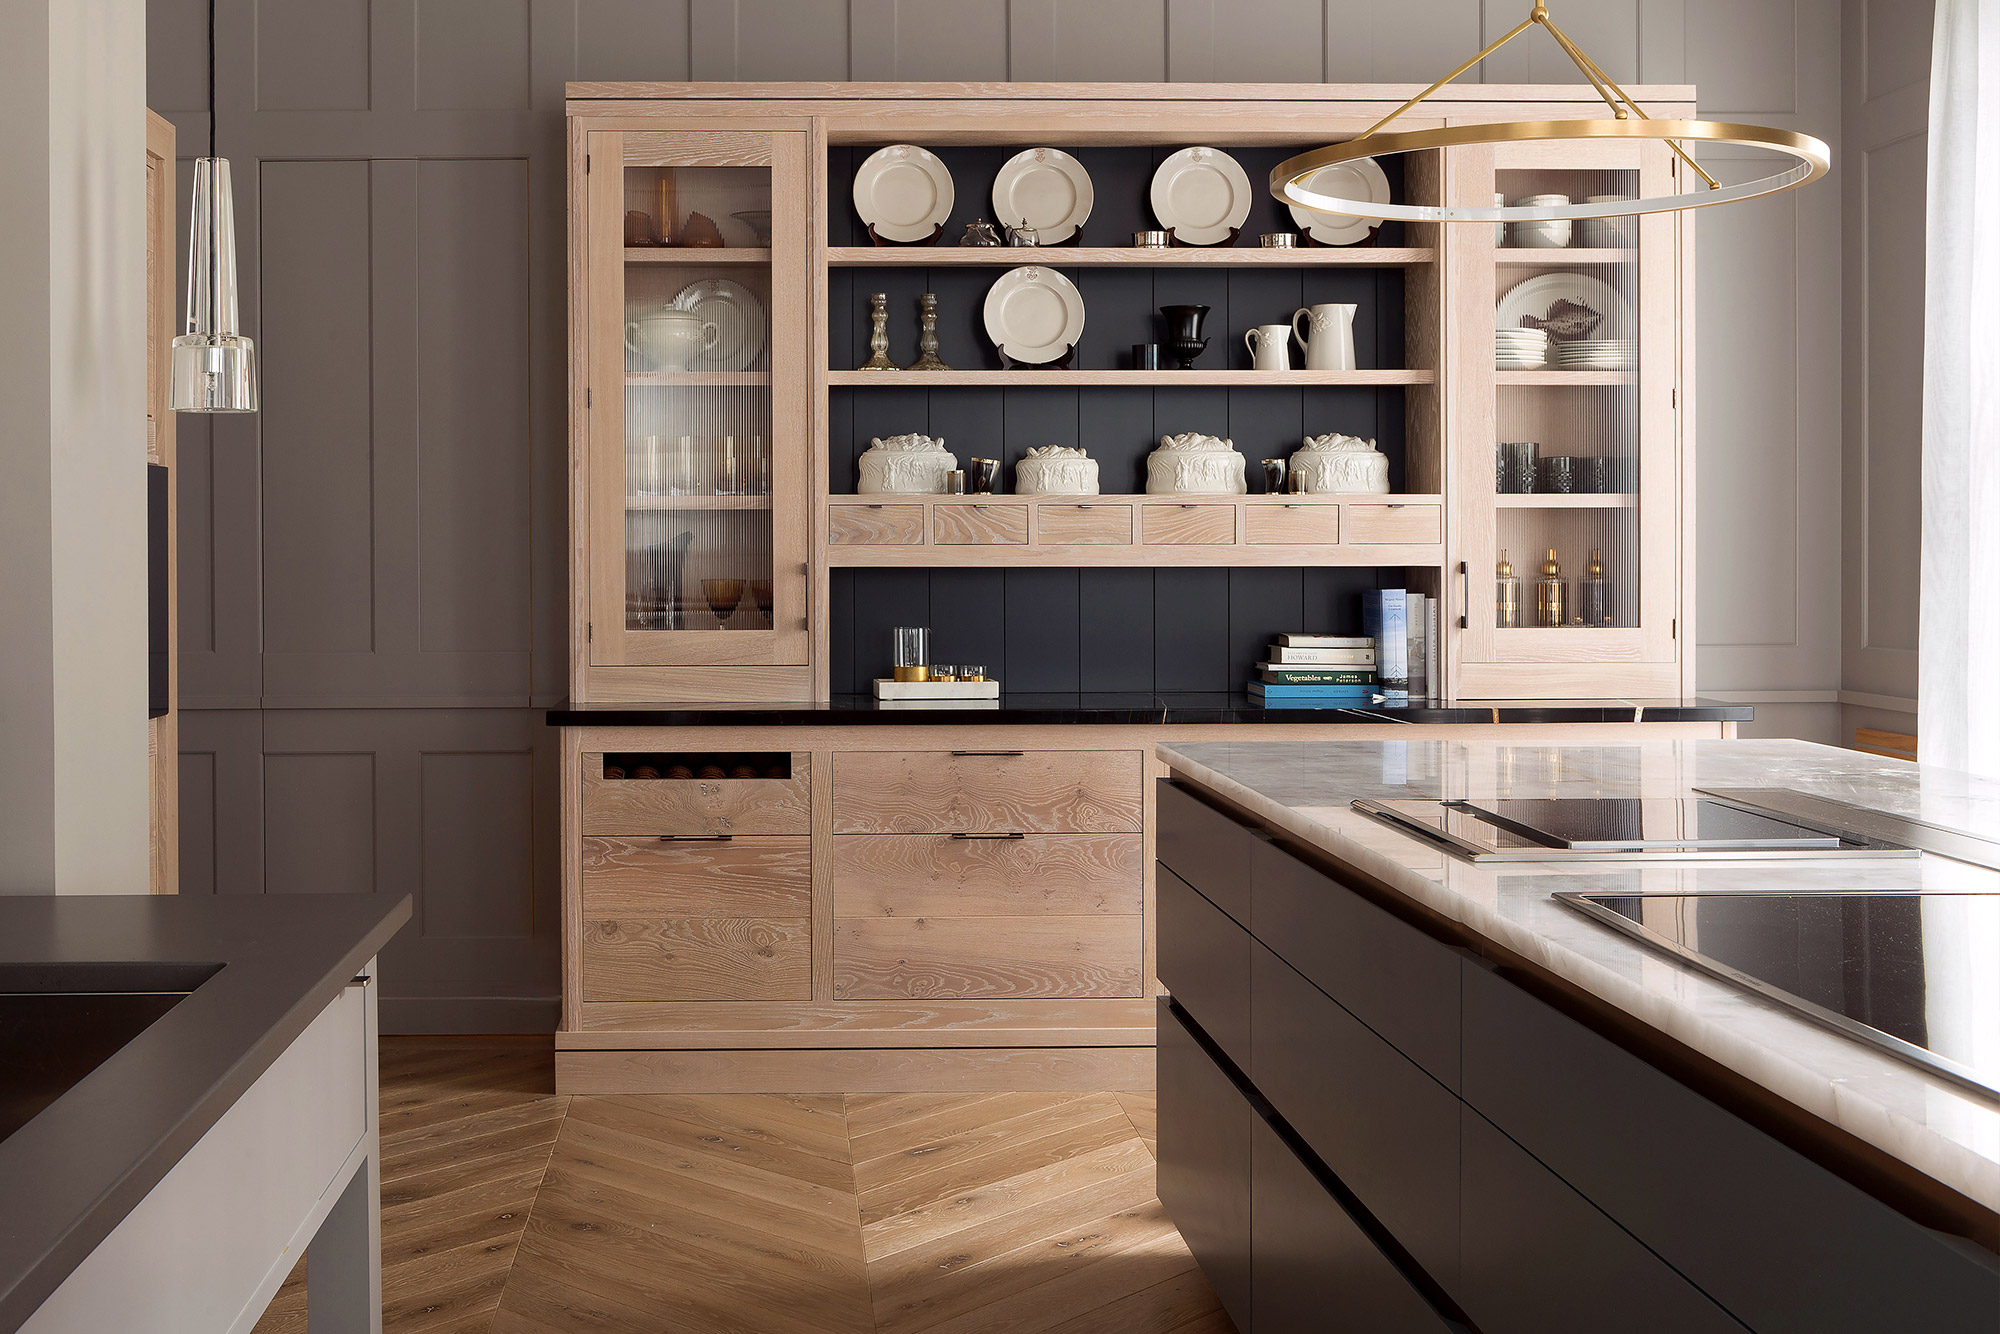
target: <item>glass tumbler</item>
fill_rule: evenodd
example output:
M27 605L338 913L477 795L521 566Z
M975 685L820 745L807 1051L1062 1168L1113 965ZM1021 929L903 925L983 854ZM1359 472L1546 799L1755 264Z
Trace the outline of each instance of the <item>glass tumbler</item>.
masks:
M1538 467L1538 442L1502 442L1498 445L1496 479L1496 492L1500 494L1526 494L1535 492Z
M922 681L930 678L930 627L897 627L892 630L892 642L894 679L900 682Z

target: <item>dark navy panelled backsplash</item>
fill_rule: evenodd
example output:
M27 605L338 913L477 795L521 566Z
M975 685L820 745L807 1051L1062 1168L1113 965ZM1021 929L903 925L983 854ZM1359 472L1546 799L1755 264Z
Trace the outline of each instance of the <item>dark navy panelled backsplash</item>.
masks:
M873 679L890 676L890 630L896 626L929 625L936 661L981 664L1010 692L1241 691L1274 635L1290 632L1359 635L1361 592L1402 583L1401 568L1172 568L1002 569L836 569L831 571L830 686L834 693L866 693Z
M1030 447L1079 444L1098 460L1104 493L1142 492L1145 457L1163 435L1195 430L1231 438L1256 474L1258 459L1288 455L1306 435L1334 431L1375 439L1389 460L1391 489L1405 489L1404 405L1401 387L945 387L921 389L889 385L831 391L829 485L835 495L855 491L857 458L872 437L918 432L943 437L953 453L1001 460L1001 491L1012 490L1013 465ZM1397 268L1064 268L1061 246L1047 248L1047 262L1077 284L1087 311L1076 369L1129 369L1133 343L1162 341L1159 305L1207 304L1206 347L1197 369L1250 369L1243 333L1258 324L1287 323L1300 306L1331 302L1356 304L1356 360L1362 369L1403 367L1404 274ZM938 295L940 354L953 369L1002 369L1001 357L985 333L982 312L986 292L1004 269L924 267L922 247L909 249L910 267L830 270L829 358L833 369L854 368L867 358L870 292L887 292L891 359L906 366L917 357L917 296L928 291ZM1092 178L1096 202L1081 239L1088 246L1130 246L1132 232L1156 226L1146 197L1153 169L1171 150L1163 148L1075 149ZM953 174L957 201L944 240L953 243L971 218L990 217L992 180L1014 149L948 148L936 150ZM1254 246L1261 231L1295 229L1263 185L1270 170L1289 150L1232 148L1253 183L1254 204L1238 245ZM868 148L833 149L829 175L842 195L831 210L830 243L867 244L866 233L853 211L849 181ZM1385 226L1383 244L1400 244L1400 224ZM1387 161L1394 196L1402 193L1394 158Z

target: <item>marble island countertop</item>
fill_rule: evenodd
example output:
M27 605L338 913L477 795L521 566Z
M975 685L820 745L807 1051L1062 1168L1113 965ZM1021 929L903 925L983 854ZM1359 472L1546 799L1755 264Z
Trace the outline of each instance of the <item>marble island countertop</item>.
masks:
M1182 777L1647 1025L1990 1210L2000 1211L2000 1099L1988 1098L1660 953L1554 902L1554 890L1642 893L1848 889L2000 893L2000 873L1928 853L1918 860L1676 862L1648 865L1567 862L1480 864L1457 860L1351 810L1352 799L1679 797L1705 787L1782 787L1977 833L2000 834L2000 785L1812 743L1771 740L1666 740L1575 746L1429 741L1244 742L1160 744L1160 758ZM1981 1005L1992 1001L2000 1033L2000 939L1947 942Z

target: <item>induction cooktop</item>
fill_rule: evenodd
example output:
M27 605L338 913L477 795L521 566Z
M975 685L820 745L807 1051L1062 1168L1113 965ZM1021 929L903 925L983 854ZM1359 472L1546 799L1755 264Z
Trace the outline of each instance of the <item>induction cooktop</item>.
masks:
M1761 892L1619 895L1561 891L1556 901L1718 976L1757 992L1831 1028L1864 1041L2000 1100L2000 894L1850 891L1791 893Z
M1467 860L1501 862L1570 859L1651 861L1692 858L1852 857L1914 857L1917 851L1849 829L1762 807L1754 790L1730 790L1695 797L1395 800L1355 799L1353 809Z

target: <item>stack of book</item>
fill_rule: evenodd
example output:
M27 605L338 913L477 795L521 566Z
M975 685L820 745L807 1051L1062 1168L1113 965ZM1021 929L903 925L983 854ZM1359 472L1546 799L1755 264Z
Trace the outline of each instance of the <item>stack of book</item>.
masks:
M1406 702L1411 698L1425 699L1433 695L1439 682L1437 598L1400 589L1383 589L1362 594L1362 625L1377 654L1380 692L1390 704Z
M1352 707L1370 704L1377 692L1377 651L1371 638L1282 633L1271 645L1266 661L1257 667L1257 678L1248 683L1249 696L1269 706L1300 707Z

